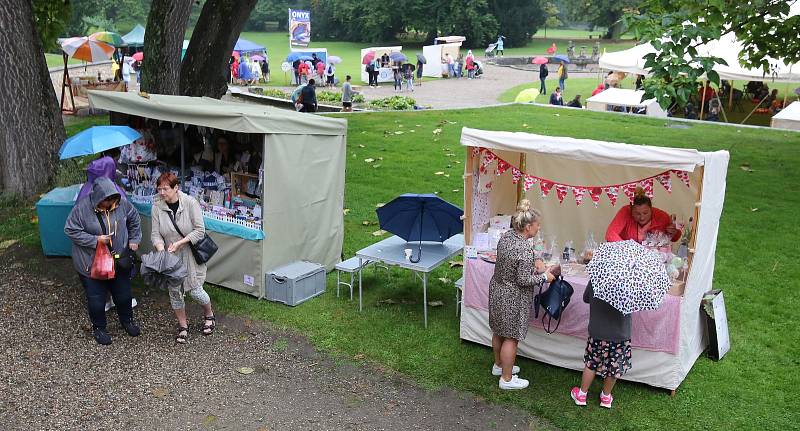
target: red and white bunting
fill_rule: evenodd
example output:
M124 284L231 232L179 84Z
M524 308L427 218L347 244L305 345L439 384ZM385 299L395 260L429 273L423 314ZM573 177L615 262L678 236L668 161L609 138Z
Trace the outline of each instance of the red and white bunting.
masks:
M632 203L635 197L635 191L638 184L639 183L630 183L622 185L623 192L628 198Z
M582 187L571 187L575 200L577 206L580 206L582 202L585 193L586 193L587 189Z
M659 182L665 189L668 193L671 193L672 191L671 177L669 172L666 172L662 174L657 176L656 178Z
M609 187L603 187L603 189L612 205L612 207L615 206L618 198L618 187L616 186L611 186Z
M650 198L653 198L654 194L653 185L654 187L654 180L653 178L649 178L639 182L639 186L641 186L644 191L646 196Z
M504 160L498 158L498 163L496 175L500 176L502 174L506 171L512 166Z
M588 189L589 193L589 195L595 207L597 208L599 204L600 197L602 193L602 188L598 187L593 187Z
M520 180L523 174L522 173L518 168L512 166L512 182L513 184L517 184Z
M537 181L536 177L531 176L526 174L523 187L525 192L527 192Z
M672 170L672 172L687 186L685 187L690 187L690 182L688 172L679 170Z
M497 156L493 153L489 151L484 151L483 154L481 164L481 173L485 173L487 170L487 166L489 165L497 159Z
M483 149L479 147L473 147L472 151L472 155L473 157L477 157Z
M549 194L554 184L553 182L545 180L541 180L540 183L540 187L542 194L542 198L546 198Z
M560 203L562 203L564 199L568 192L568 186L560 184L555 185L557 197Z

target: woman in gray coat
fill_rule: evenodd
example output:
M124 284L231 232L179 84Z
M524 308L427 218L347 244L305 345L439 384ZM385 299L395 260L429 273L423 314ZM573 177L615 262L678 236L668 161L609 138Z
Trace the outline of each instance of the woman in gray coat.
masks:
M533 249L528 240L536 235L539 229L541 216L537 210L530 208L529 200L521 200L512 221L513 229L507 232L500 238L497 248L497 259L494 273L489 286L489 324L493 334L492 343L494 355L492 374L500 377L499 382L500 389L510 390L527 388L529 381L518 377L519 367L514 365L518 342L526 337L534 294L534 288L555 278L545 267L542 259L535 259Z
M180 286L169 289L170 303L175 313L178 323L176 342L182 344L187 343L188 327L185 309L184 294L189 293L191 297L204 308L204 324L201 330L203 335L211 335L215 328L215 319L209 296L203 287L206 276L206 264L197 263L191 251L190 243L195 244L205 236L204 222L200 206L196 199L181 192L176 174L165 172L157 180L158 197L153 200L151 240L155 249L159 251L167 250L168 252L178 254L188 271L188 276Z
M111 344L112 340L105 329L107 325L105 307L107 295L111 294L115 303L120 322L130 336L140 336L140 330L133 320L132 299L130 280L130 269L126 270L116 265L114 278L109 280L97 280L91 278L91 269L95 254L98 246L108 247L112 255L119 255L128 248L136 251L141 240L140 219L137 210L126 200L121 198L120 193L113 182L104 176L94 181L88 198L78 200L65 223L64 232L72 242L72 260L85 291L88 312L92 325L93 336L98 343L105 345Z

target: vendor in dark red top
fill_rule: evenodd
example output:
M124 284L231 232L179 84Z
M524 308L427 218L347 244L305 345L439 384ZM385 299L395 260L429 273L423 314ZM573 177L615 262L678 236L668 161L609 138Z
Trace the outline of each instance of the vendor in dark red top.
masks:
M605 239L609 242L632 240L642 243L648 232L655 231L663 232L670 236L673 242L680 239L682 232L676 228L668 214L662 210L653 207L650 198L646 196L642 188L636 188L634 199L631 204L620 209L607 228Z

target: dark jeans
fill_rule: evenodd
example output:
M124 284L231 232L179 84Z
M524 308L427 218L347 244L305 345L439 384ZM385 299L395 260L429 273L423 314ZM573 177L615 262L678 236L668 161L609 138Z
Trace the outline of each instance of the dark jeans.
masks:
M301 109L300 112L305 112L312 113L317 111L317 106L313 104L303 104Z
M105 306L108 291L110 292L113 298L120 322L125 323L131 321L133 317L132 304L132 294L129 273L124 273L118 272L113 280L96 280L80 275L80 279L85 291L88 311L93 328L100 328L105 329L107 325Z
M540 78L541 85L540 86L540 94L547 94L546 83L545 85L546 78Z

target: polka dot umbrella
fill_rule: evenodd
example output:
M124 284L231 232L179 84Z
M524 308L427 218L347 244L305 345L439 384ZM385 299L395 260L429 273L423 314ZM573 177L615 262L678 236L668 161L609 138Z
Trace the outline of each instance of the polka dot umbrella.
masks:
M70 57L89 62L96 62L110 59L115 50L115 47L107 43L96 40L93 40L88 37L72 37L63 41L61 45L64 52Z

